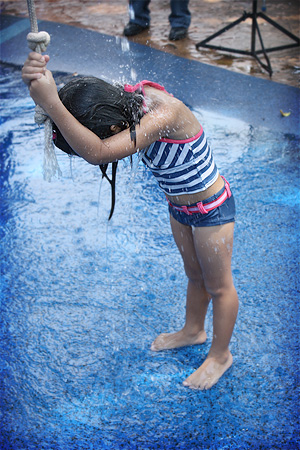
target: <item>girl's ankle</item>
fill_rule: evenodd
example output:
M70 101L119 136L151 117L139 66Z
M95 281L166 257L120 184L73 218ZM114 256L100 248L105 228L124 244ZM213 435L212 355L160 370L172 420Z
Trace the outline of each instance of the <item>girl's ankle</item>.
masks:
M218 351L214 350L210 350L207 356L207 358L212 358L223 364L224 363L232 356L230 351L228 347L226 350Z
M188 337L192 338L196 338L202 335L202 334L206 334L205 330L202 328L203 329L199 329L199 327L195 327L185 326L182 330L184 334Z

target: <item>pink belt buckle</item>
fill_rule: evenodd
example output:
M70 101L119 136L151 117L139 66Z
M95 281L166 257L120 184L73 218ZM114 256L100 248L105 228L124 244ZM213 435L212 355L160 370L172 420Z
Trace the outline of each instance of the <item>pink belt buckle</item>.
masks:
M187 206L181 206L182 211L186 214L189 215L193 214L188 210Z
M208 213L205 208L202 202L198 202L197 205L198 208L201 214L206 214Z
M231 192L229 182L228 184L227 180L225 180L225 189L227 193L228 198L230 198L232 194Z
M226 180L224 176L221 175L222 179L223 179L225 184L224 186L227 193L228 198L230 198L232 194L230 189L230 185L228 181Z

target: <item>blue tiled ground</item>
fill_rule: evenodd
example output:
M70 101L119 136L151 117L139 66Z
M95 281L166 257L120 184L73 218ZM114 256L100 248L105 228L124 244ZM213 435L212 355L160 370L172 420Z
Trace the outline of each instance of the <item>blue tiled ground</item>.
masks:
M231 347L236 362L216 387L207 392L190 391L180 384L204 359L211 341L212 310L207 313L208 344L156 354L150 353L149 344L159 332L178 329L183 325L185 285L181 260L170 235L166 206L152 176L142 167L130 169L129 164L119 164L116 212L108 225L109 191L103 183L100 193L98 169L76 160L71 171L68 156L58 154L63 177L48 184L42 179L42 132L33 122L33 105L21 80L19 69L3 65L1 76L2 101L0 178L1 322L1 419L0 444L2 449L51 450L152 450L299 449L299 272L299 134L297 110L299 93L297 89L232 73L130 44L84 30L43 22L40 27L52 33L51 57L53 70L94 74L109 79L132 81L132 77L155 79L192 107L202 123L211 141L220 170L230 180L237 202L237 216L233 262L233 272L240 299L240 309ZM4 16L1 55L3 62L21 65L26 55L27 21ZM290 118L282 119L279 109L291 110ZM64 76L57 74L57 82L64 80Z

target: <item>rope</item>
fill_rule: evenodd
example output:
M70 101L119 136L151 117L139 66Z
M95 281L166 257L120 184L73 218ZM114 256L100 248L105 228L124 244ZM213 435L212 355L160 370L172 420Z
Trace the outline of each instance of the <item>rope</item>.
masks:
M44 177L47 181L51 181L52 176L56 175L56 173L61 176L61 171L58 164L55 152L52 136L52 122L50 118L41 107L37 105L35 109L35 122L40 125L45 124L44 156L43 169ZM45 52L50 41L50 37L48 33L43 31L41 32L38 31L38 25L36 16L34 0L27 0L28 11L30 20L30 26L31 32L27 36L27 40L29 48L34 51L40 53Z
M40 53L45 52L50 41L50 37L48 33L43 31L39 32L32 32L28 33L27 38L28 45L30 49L38 53Z

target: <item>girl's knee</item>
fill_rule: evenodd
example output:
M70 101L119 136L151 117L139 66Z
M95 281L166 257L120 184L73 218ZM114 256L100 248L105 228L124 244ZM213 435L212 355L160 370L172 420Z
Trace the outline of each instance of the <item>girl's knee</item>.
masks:
M232 298L233 297L237 296L237 293L234 285L233 282L231 283L227 283L223 285L214 286L210 286L206 284L205 285L206 290L211 297L212 298L216 300L221 299L228 297Z
M185 271L188 279L189 283L199 290L203 291L204 290L206 291L205 285L202 274L201 270L197 270L199 271L189 269Z
M199 265L200 264L195 264L194 266L185 264L184 269L185 267L185 273L190 282L199 283L205 284L204 283L201 269Z

